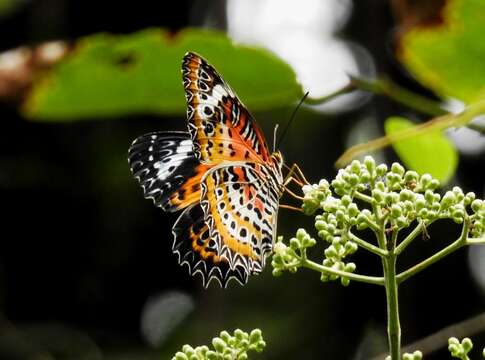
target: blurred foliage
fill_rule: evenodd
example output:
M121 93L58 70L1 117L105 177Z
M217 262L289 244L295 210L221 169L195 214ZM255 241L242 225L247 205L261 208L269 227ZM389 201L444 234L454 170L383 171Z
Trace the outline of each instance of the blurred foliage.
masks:
M408 169L412 169L420 173L428 173L441 182L446 183L455 173L458 163L458 154L453 144L440 130L420 135L393 143L393 147ZM385 131L387 135L394 134L416 126L413 122L401 117L389 117L385 123Z
M251 350L258 352L262 352L266 345L260 329L253 329L250 334L239 329L235 329L233 337L227 331L223 331L220 333L220 337L215 337L212 341L213 350L211 350L205 345L196 347L195 349L189 345L184 345L181 351L176 353L172 360L247 360L248 358L247 352Z
M192 51L202 55L222 73L224 77L235 89L250 109L254 111L263 110L283 106L296 100L301 96L302 90L292 69L284 62L266 50L234 45L224 33L199 29L186 29L174 35L162 29L148 29L128 35L120 35L98 34L79 39L72 53L34 84L33 90L24 107L26 116L37 119L59 121L70 121L85 118L113 117L136 113L143 113L181 115L185 113L186 107L181 78L181 60L185 52Z
M443 97L455 97L467 103L473 102L485 98L485 68L482 63L485 56L485 45L483 41L485 5L484 0L450 0L442 11L443 22L440 26L417 27L405 34L402 40L399 54L401 59L411 72L422 82Z
M10 0L0 0L0 16L7 14L12 10L15 8L15 7L19 2L20 1Z

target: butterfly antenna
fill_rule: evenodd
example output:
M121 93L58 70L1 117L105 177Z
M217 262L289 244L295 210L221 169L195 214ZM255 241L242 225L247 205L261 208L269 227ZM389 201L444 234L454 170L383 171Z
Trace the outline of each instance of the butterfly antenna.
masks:
M276 124L274 128L273 139L273 152L275 152L276 148L276 142L277 132L279 125L280 124Z
M280 145L282 140L286 134L297 112L302 104L309 94L308 90L303 96L294 110L286 126L280 136L276 144L276 148L279 148Z

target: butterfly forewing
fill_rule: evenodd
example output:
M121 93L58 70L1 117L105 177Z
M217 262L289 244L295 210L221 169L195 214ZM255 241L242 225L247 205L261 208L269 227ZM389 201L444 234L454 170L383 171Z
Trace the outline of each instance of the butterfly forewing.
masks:
M184 56L182 68L183 80L187 101L187 114L191 136L194 143L196 156L204 162L217 162L225 160L233 161L240 160L267 163L270 159L270 154L262 133L253 118L237 97L234 92L224 81L214 68L196 54L189 53Z

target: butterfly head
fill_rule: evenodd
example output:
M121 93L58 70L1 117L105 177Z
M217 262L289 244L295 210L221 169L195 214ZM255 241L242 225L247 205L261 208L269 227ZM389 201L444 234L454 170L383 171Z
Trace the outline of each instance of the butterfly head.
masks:
M284 162L283 157L280 151L278 149L271 154L271 158L273 162L273 163L281 172Z

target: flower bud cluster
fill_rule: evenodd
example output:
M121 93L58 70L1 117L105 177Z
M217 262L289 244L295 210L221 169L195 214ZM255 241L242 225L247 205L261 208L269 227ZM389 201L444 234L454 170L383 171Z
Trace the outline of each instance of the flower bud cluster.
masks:
M418 350L411 353L405 353L403 356L403 360L422 360L423 356L422 352Z
M326 180L322 179L318 184L308 185L304 185L302 189L304 197L302 208L305 214L310 215L314 214L321 206L321 204L327 197L331 195L330 186Z
M471 202L471 208L473 213L470 217L471 221L472 221L471 226L471 232L470 230L471 237L477 238L485 236L485 200L476 199Z
M384 164L376 165L372 157L367 156L363 162L355 160L344 169L339 170L336 179L331 183L331 187L336 194L342 197L349 211L339 211L340 218L360 230L367 228L371 222L375 222L377 215L383 216L393 228L398 229L410 226L413 221L417 220L428 224L438 219L448 218L458 223L462 223L468 216L471 207L471 237L481 237L485 232L485 202L481 200L475 200L475 194L471 192L465 194L458 186L442 195L434 191L440 186L439 181L426 174L420 175L413 171L406 171L399 163L393 163L390 169ZM328 188L317 192L318 185L306 186L304 206L315 211L317 200L307 201L305 200L319 198L319 207L324 213L332 211L336 202ZM370 195L366 198L370 204L379 210L379 214L374 213L367 209L359 210L353 201L360 197Z
M316 245L316 241L303 229L298 229L296 236L290 239L289 246L285 245L282 241L282 237L279 237L277 242L274 247L274 255L272 259L273 275L275 276L279 276L286 270L287 270L293 273L297 271L298 267L301 266L301 260L306 257L306 249L307 249Z
M358 248L357 244L349 240L348 232L351 226L356 225L358 221L359 210L357 206L352 200L349 195L345 195L340 199L329 196L321 203L321 207L324 211L323 214L315 216L315 228L317 229L319 237L330 244L325 250L324 255L323 265L340 271L353 272L357 266L353 263L344 263L345 257L354 253ZM323 281L337 280L340 276L332 275L322 274L321 279ZM349 285L349 279L341 277L341 281L343 285Z
M473 347L473 343L472 342L469 338L465 338L460 342L457 338L453 337L451 337L448 341L448 349L453 357L465 360L469 359L469 358L467 354L471 351Z
M176 353L172 360L245 360L248 358L247 351L252 350L259 352L263 350L266 344L262 336L261 330L257 329L254 330L249 334L239 329L236 329L232 337L228 332L224 331L221 332L219 337L214 338L212 341L213 350L209 350L208 346L199 346L194 349L189 345L184 345L181 352Z
M353 273L356 267L355 263L346 263L346 257L352 254L361 246L378 253L371 244L367 245L354 231L370 229L377 235L380 248L389 244L381 244L389 239L378 238L384 232L393 231L399 244L398 231L419 223L426 226L439 219L450 219L459 224L464 223L469 229L466 238L482 238L485 234L485 201L476 199L474 192L465 193L457 186L442 195L436 191L441 184L429 174L420 175L414 171L407 171L398 163L394 163L389 167L384 164L377 165L372 157L368 156L362 161L354 160L350 165L339 171L335 179L329 184L325 179L316 184L303 186L302 190L304 195L302 208L305 214L310 215L317 213L315 217L315 226L319 237L329 244L324 253L323 265L338 271L325 271L320 279L327 281L340 279L345 286L350 281L335 273L342 272ZM296 272L306 255L306 248L314 245L314 240L301 228L286 246L281 240L275 246L275 254L273 258L274 275L278 276L284 271Z

